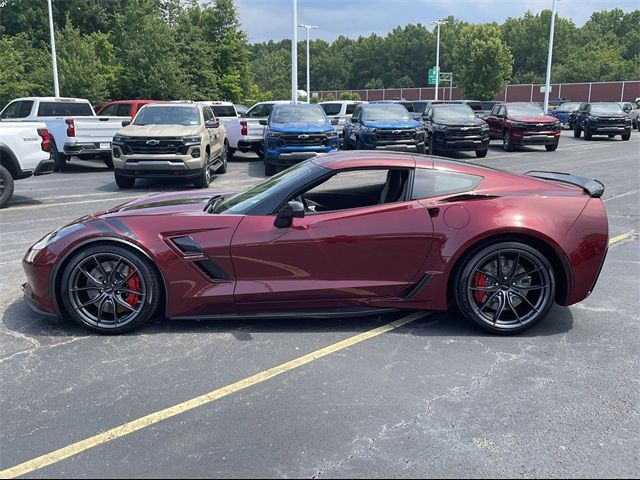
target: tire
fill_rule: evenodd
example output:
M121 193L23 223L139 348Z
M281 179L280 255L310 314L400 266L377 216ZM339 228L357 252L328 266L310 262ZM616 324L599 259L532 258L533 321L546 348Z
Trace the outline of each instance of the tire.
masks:
M515 334L527 330L543 320L554 303L556 286L554 272L548 260L537 250L523 243L505 241L472 250L461 259L460 265L454 278L454 293L456 304L461 312L468 321L486 331L497 334ZM497 259L501 260L499 270Z
M103 160L105 164L109 169L113 169L114 168L113 159L110 157L105 157Z
M435 142L433 136L430 136L428 145L427 152L430 155L434 155L435 153Z
M161 306L161 279L149 260L142 255L124 247L108 244L88 246L75 254L67 264L62 274L59 293L64 307L65 314L81 325L95 332L103 334L120 334L140 327L154 316Z
M4 167L5 166L0 165L0 208L4 208L9 201L12 197L14 190L14 182L13 177L10 171Z
M255 154L256 153L259 158L262 158L264 153L264 149L262 144L259 144L254 147Z
M585 128L584 133L584 139L588 141L590 141L592 139L592 135L587 128L586 130Z
M622 134L621 139L624 141L629 141L631 136L631 132L624 134Z
M547 144L545 145L545 149L550 152L555 151L557 150L559 143L560 142L556 142L552 144Z
M264 167L266 176L272 176L276 173L277 169L277 167L269 162L266 152L263 156Z
M135 184L136 179L134 177L130 177L121 175L116 172L114 172L115 181L117 185L120 189L128 189L132 188Z
M574 138L580 138L581 134L581 130L577 123L574 123Z
M238 150L230 147L228 149L228 160L232 160L234 157L237 151Z
M421 143L423 144L417 144L416 146L416 150L418 154L426 154L426 147L425 143Z
M53 139L50 144L51 151L51 155L54 161L54 171L58 172L59 171L64 171L67 166L67 160L68 160L67 156L57 151L57 147Z
M228 145L225 141L221 155L222 165L217 169L215 173L218 174L224 174L227 172L228 164L229 149Z
M514 150L513 144L511 140L510 134L508 130L503 131L503 149L508 152L510 152Z
M209 163L210 161L210 155L207 151L200 173L196 178L193 183L196 188L203 189L208 188L211 180L211 171Z
M488 148L486 148L484 149L475 151L476 157L481 158L487 157L486 156L488 152Z

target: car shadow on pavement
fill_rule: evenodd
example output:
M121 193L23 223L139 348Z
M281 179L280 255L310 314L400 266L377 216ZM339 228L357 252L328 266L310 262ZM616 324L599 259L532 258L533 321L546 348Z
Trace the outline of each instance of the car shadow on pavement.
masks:
M355 334L392 322L413 312L399 311L386 314L347 318L302 318L264 319L246 318L215 320L210 319L196 320L179 320L159 319L125 335L129 336L162 334L199 333L227 333L232 335L238 340L249 341L253 339L251 333L302 333L325 332L351 332ZM82 337L95 335L83 327L70 320L52 318L37 314L31 311L22 299L16 299L4 312L2 322L7 329L31 337ZM398 334L409 334L414 336L437 337L472 337L493 336L466 322L456 309L446 312L425 312L425 316L391 332ZM517 337L533 337L561 335L571 330L573 326L573 318L570 308L554 305L547 317L540 323Z

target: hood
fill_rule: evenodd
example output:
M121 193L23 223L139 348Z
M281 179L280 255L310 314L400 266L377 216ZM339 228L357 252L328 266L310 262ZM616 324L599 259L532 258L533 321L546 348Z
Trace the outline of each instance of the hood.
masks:
M333 125L326 123L315 123L305 122L303 123L287 123L283 124L279 123L273 123L269 125L269 130L274 132L293 133L323 133L333 131Z
M554 123L558 120L555 117L547 115L542 117L538 116L522 117L509 117L513 121L528 123Z
M482 126L487 124L483 119L476 117L462 121L458 120L447 122L434 120L433 122L439 124L444 124L447 126Z
M193 135L197 135L201 133L201 127L198 125L190 125L186 126L178 125L130 125L118 130L117 135L136 137L176 137Z
M228 191L224 192L214 192L210 191L202 192L176 192L159 194L143 197L121 204L94 216L99 217L115 217L145 215L180 215L201 214L206 204L212 196L217 195L227 196L232 193Z
M366 120L362 122L365 127L374 128L379 128L383 129L388 128L415 128L422 127L421 123L415 120L386 120L370 121Z

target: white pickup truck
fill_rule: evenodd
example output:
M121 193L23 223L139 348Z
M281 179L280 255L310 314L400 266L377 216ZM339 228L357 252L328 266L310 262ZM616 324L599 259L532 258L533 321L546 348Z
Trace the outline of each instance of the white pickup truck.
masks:
M241 118L221 118L226 127L229 145L229 153L231 154L238 150L242 152L247 152L253 149L261 158L263 145L264 127L259 122L268 118L274 105L281 104L291 103L291 101L271 101L255 103Z
M111 142L114 135L122 126L123 121L130 120L130 117L97 117L89 101L84 99L52 97L26 97L12 100L0 113L0 120L10 122L36 121L45 123L51 137L51 153L55 163L55 171L63 170L71 156L76 156L82 159L101 158L108 167L112 168L111 151Z
M14 181L30 177L31 176L52 173L54 164L49 151L50 145L50 138L45 124L38 122L13 123L5 122L0 122L0 208L4 207L13 195Z

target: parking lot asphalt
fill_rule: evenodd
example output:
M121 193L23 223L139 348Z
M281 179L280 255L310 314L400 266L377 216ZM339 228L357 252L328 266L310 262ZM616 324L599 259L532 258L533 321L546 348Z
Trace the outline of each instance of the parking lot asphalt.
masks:
M587 300L570 308L555 306L546 320L524 334L508 338L488 335L466 324L457 312L427 314L380 334L366 333L407 317L408 312L363 318L315 320L157 321L133 333L116 337L95 336L68 321L39 318L24 305L20 288L25 279L19 262L28 247L49 231L90 212L154 192L189 189L189 184L143 181L132 190L118 191L111 172L97 162L72 161L69 171L16 182L14 199L0 214L0 286L0 423L0 478L24 474L32 478L177 477L581 477L631 477L640 472L640 274L640 134L633 132L631 141L575 139L565 131L556 153L537 146L507 153L495 142L484 160L471 154L457 154L454 158L511 171L556 170L602 179L613 242L595 291ZM263 165L253 154L236 156L227 173L214 178L209 190L241 188L263 179ZM188 410L184 403L214 392ZM23 470L6 470L33 459ZM271 368L284 365L275 376Z

